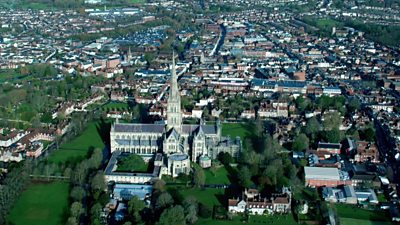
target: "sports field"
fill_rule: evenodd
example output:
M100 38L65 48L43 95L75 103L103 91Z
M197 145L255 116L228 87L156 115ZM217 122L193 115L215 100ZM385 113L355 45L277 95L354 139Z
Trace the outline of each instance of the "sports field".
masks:
M21 225L55 225L64 224L65 217L68 212L69 183L54 182L52 183L31 184L22 194L13 208L8 218L8 224Z

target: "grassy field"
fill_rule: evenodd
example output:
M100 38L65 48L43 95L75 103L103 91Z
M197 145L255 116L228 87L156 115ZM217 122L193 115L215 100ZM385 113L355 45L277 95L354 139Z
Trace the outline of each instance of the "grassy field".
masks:
M125 157L121 159L119 159L117 169L117 171L122 172L147 172L149 168L149 165L145 163L141 156L135 154L131 154L131 155Z
M348 218L340 218L340 221L342 225L388 225L393 224L390 222L372 221L368 220L364 220Z
M106 110L115 111L113 110L120 111L126 111L130 108L129 107L127 103L119 102L110 102L102 106L102 109L108 111Z
M14 79L16 79L22 75L16 70L11 69L7 69L5 70L0 70L0 83L7 82L5 81L10 81Z
M206 177L206 184L230 184L229 178L228 177L228 173L225 167L221 167L216 170L215 174L211 172L211 170L210 169L206 169L204 170Z
M143 4L147 2L146 0L130 0L130 3L133 4Z
M8 218L9 224L20 225L56 225L63 224L68 208L69 184L65 183L53 182L55 183L41 184L32 184L27 190L23 192L19 200L17 201Z
M378 210L370 210L358 208L357 206L342 204L336 204L336 208L338 216L343 219L343 218L347 218L360 220L373 221L389 221L389 216L386 212Z
M239 216L235 217L231 220L216 220L200 218L196 224L197 225L207 225L211 224L216 225L241 225L245 224L258 225L272 224L277 225L298 225L291 214L288 215L275 215L257 216L255 215L250 217L248 222L242 222L240 217Z
M183 196L181 197L185 198L188 196L192 196L196 198L199 202L212 208L215 205L221 205L225 204L224 189L212 189L210 188L206 189L192 188L189 188L181 190L180 188L179 193Z
M86 157L88 153L91 148L104 148L104 143L102 139L101 133L104 128L100 126L107 126L107 124L100 125L100 123L94 122L90 122L87 127L82 133L82 134L77 137L71 141L64 144L57 150L51 154L48 158L48 162L59 163L64 163L70 161L77 161L81 160ZM106 131L103 135L109 135Z
M245 140L245 138L250 136L252 131L250 129L247 125L248 124L240 123L223 123L222 126L222 135L224 136L228 136L228 135L232 138L234 138L238 136L242 139L240 140Z

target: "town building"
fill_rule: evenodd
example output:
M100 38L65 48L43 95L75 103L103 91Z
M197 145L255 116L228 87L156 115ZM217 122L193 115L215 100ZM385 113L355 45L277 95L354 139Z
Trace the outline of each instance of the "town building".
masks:
M238 198L236 199L228 199L228 211L231 213L241 213L248 212L249 214L258 215L278 213L289 213L291 208L291 192L287 188L283 188L281 193L274 193L269 196L269 198L265 197L262 197L258 190L254 189L246 189L243 194L243 199Z
M110 133L112 157L106 170L106 180L128 183L140 183L151 182L165 174L176 177L181 173L188 174L190 171L190 161L199 162L202 158L202 167L209 167L212 159L216 158L220 152L227 152L233 156L238 156L241 149L241 142L239 138L232 142L229 138L221 137L221 125L218 121L215 125L197 124L182 124L182 120L181 99L178 87L177 77L175 67L175 60L173 59L170 84L170 88L167 106L167 118L166 125L161 123L153 124L125 123L119 123L118 119L112 126ZM137 154L147 158L151 158L156 154L155 164L160 164L154 167L154 172L151 174L141 174L137 173L133 174L121 173L116 172L117 157L123 152Z

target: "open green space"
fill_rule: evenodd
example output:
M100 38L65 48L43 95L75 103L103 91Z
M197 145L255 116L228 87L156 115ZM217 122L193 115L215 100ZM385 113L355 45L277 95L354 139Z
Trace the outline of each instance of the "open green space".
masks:
M53 7L49 4L44 3L40 2L31 2L26 4L21 5L23 9L28 9L39 10L43 10L48 9Z
M243 222L241 217L240 216L236 216L231 220L217 220L200 218L196 224L197 225L207 225L211 224L216 225L241 225L245 224L258 225L264 224L263 225L267 224L282 225L295 225L297 224L292 215L288 213L288 215L251 215L248 222Z
M228 176L228 172L224 166L221 166L214 171L216 172L212 172L211 169L206 169L204 170L206 177L206 184L230 184L230 182Z
M252 132L248 125L244 123L222 123L222 136L228 136L228 134L231 138L235 138L238 136L242 139L240 140L245 140L245 138L250 136Z
M340 223L343 225L388 225L392 224L391 222L375 221L365 220L349 218L340 218Z
M121 102L110 102L102 106L102 109L108 111L106 110L111 111L125 111L129 109L129 107L127 103Z
M146 164L141 156L135 154L131 154L131 155L124 157L123 157L120 159L118 161L117 171L122 172L147 172L148 170L148 164Z
M21 73L19 71L12 69L1 69L0 72L0 83L7 82L9 82L13 80L17 79L21 77Z
M130 0L128 1L132 4L142 4L146 3L146 0Z
M56 225L63 224L68 209L69 183L53 182L54 183L38 184L33 184L29 186L27 190L23 192L13 208L8 218L9 224L20 225Z
M179 190L179 194L184 198L191 196L195 197L199 202L210 207L211 208L215 205L224 205L226 200L224 194L224 189L206 188L208 189L192 188L188 188L186 189L181 189Z
M108 126L110 124L106 123L94 122L90 122L87 127L82 133L82 134L78 136L72 140L60 146L60 148L52 153L48 158L48 161L54 163L64 163L70 161L77 161L81 160L87 156L90 150L95 148L99 148L103 149L105 145L102 138L110 134L104 126Z
M379 210L373 210L363 209L358 207L354 205L338 204L335 205L337 212L338 216L341 218L346 218L362 220L373 221L390 221L390 217L385 211Z

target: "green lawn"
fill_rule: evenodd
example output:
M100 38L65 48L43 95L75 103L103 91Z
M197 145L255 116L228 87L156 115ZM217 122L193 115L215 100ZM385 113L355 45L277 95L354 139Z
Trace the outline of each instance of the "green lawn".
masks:
M148 170L149 165L145 163L142 157L138 155L134 154L132 154L130 155L125 157L118 160L118 162L117 171L122 172L147 172Z
M9 81L18 77L22 75L17 71L12 69L3 69L1 70L0 71L0 83L2 83L8 81Z
M123 102L110 102L102 106L102 109L104 110L108 110L125 111L129 109L129 108L128 104Z
M222 126L222 136L228 136L228 134L231 138L235 138L238 136L240 137L242 141L245 140L246 137L250 136L251 132L252 132L248 126L247 128L247 124L243 123L223 123Z
M27 4L22 5L22 8L26 9L43 10L47 9L52 8L50 4L47 4L39 2L32 2Z
M100 128L100 124L96 122L90 122L87 127L82 134L78 136L74 139L64 144L57 150L52 153L48 158L48 162L59 163L64 163L68 161L78 161L82 159L87 156L89 149L94 148L104 148L104 144L99 130ZM106 133L102 135L110 135ZM102 126L107 126L106 124Z
M67 183L53 182L55 183L41 184L33 184L29 186L27 190L23 192L21 196L16 203L9 216L8 219L9 224L20 225L58 225L63 224L68 208L69 184Z
M130 0L130 3L133 4L142 4L146 3L146 0Z
M326 19L320 19L316 20L317 26L320 27L332 27L336 26L336 27L340 26L340 23L335 20L328 18L324 18Z
M268 224L279 225L297 225L297 224L292 215L288 214L289 215L272 215L258 216L254 215L249 217L249 222L246 223L241 221L241 217L237 216L232 219L233 220L217 220L200 218L196 224L197 225L211 225L209 224L216 225L241 225L245 224L258 225L264 225Z
M219 167L216 171L214 175L209 168L204 170L206 177L206 184L230 184L229 178L228 177L228 173L224 166L221 167Z
M353 205L339 204L334 205L336 206L337 213L340 218L346 218L362 220L373 221L389 221L389 216L385 211L377 210L371 210L363 209Z
M364 220L348 218L340 218L340 221L342 225L388 225L393 224L390 222L372 221L368 220Z
M208 188L203 190L198 188L191 188L183 189L183 188L179 190L179 192L184 199L188 196L192 196L196 198L199 202L210 207L211 208L215 205L222 205L220 201L224 202L225 204L224 195L224 189L220 189Z

